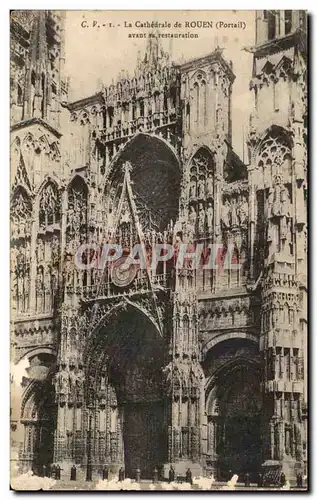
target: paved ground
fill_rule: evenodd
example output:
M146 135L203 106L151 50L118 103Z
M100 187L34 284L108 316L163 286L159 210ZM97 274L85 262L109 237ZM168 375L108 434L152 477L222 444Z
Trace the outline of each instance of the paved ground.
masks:
M82 481L71 481L61 479L63 480L57 481L53 489L56 490L95 490L99 479L95 479L90 482ZM243 483L238 483L235 489L239 491L262 490L268 490L268 488L260 488L255 484L249 487L245 487ZM141 484L141 490L146 491L150 491L149 485L154 483L150 481L142 480L140 484ZM215 490L219 490L223 489L226 484L225 482L214 482L212 489ZM156 483L156 490L160 489L164 490L160 487L160 483ZM197 491L203 491L194 485L192 489L197 489ZM280 488L270 488L270 490L277 490L281 491ZM293 491L298 489L296 488L291 488ZM297 491L305 491L304 487L303 489Z

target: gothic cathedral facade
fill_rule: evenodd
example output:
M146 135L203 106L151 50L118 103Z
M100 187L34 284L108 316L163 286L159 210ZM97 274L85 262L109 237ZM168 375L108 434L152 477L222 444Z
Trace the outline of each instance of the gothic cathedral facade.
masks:
M115 83L74 103L68 100L68 82L64 74L65 50L65 13L56 11L13 11L11 21L11 272L12 322L11 349L14 363L28 359L28 376L23 379L20 404L12 407L11 421L13 456L24 471L48 463L85 466L89 458L96 470L106 464L114 472L123 466L130 478L139 466L143 477L152 477L155 466L166 472L171 464L182 474L189 466L196 475L208 470L223 479L228 471L256 473L263 467L267 475L279 467L291 478L307 468L307 206L306 14L299 11L255 11L256 32L250 88L255 100L247 140L249 159L244 163L232 148L232 90L235 78L233 65L227 62L218 47L209 55L175 65L154 35L148 39L145 56L137 58L134 76L122 72ZM77 266L74 259L86 243L103 248L111 241L121 246L126 259L133 245L143 243L148 255L165 245L220 245L219 267L212 269L187 265L177 269L171 259L142 269L132 263L128 269L122 259L110 266ZM230 247L240 266L221 267Z

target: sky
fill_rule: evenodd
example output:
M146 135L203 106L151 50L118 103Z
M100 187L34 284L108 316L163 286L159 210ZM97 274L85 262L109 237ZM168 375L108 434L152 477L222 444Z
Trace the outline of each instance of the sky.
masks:
M252 68L252 55L242 48L252 46L255 41L255 11L67 11L65 28L66 40L65 46L66 54L65 73L70 79L70 93L69 97L71 101L87 97L100 89L103 82L106 86L116 79L121 70L128 70L131 76L136 65L138 51L144 56L146 45L146 39L138 38L129 38L129 34L148 34L152 29L135 26L135 22L142 23L155 21L171 24L171 28L160 28L161 33L197 33L199 38L173 39L162 39L162 44L165 51L171 51L173 61L187 60L211 53L217 45L223 49L223 57L227 60L232 60L236 79L233 86L232 111L233 133L233 145L236 152L243 158L243 143L253 105L253 95L249 90ZM204 27L186 27L184 23L194 23L198 21L207 21ZM124 27L131 22L132 28ZM233 23L243 27L229 26Z

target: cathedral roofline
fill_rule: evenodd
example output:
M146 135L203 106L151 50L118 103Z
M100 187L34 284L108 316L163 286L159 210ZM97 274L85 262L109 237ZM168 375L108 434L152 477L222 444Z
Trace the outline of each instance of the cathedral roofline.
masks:
M231 83L236 79L235 75L232 69L232 62L227 62L222 55L222 49L217 48L211 53L207 54L203 56L193 58L183 63L176 65L178 67L182 70L187 70L199 63L199 65L216 61L220 62L225 69L230 79Z
M76 109L81 109L86 106L88 106L99 103L102 104L104 103L103 94L102 92L98 92L94 94L87 97L82 98L64 105L70 112L78 110Z
M285 50L290 48L300 43L302 39L302 34L305 33L306 38L306 34L302 28L299 28L294 31L286 35L278 37L274 39L270 40L258 45L256 45L250 48L250 52L251 52L257 57L265 57L266 55Z
M11 132L27 127L31 125L35 125L38 124L44 127L58 138L60 138L63 134L55 128L42 119L33 117L34 118L27 119L19 122L11 126Z

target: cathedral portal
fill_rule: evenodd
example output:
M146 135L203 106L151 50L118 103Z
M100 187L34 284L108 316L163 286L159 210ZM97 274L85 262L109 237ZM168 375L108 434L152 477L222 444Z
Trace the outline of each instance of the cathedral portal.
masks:
M88 390L88 409L95 414L95 427L93 449L95 453L94 461L101 464L106 463L113 469L123 466L127 477L135 477L136 467L141 469L143 478L152 478L155 467L160 468L167 459L167 432L165 427L164 406L162 391L162 370L164 358L164 345L163 340L156 328L143 313L128 307L126 311L121 311L116 318L111 321L111 327L102 327L98 334L89 360L88 371L88 380L94 380L95 391ZM100 437L105 434L110 437L110 442L105 451L101 446Z
M232 470L242 478L247 473L253 475L255 481L260 466L263 461L262 416L262 400L259 375L256 364L238 358L232 362L227 363L216 377L216 385L211 391L207 407L208 415L209 442L212 441L214 464L218 477L225 480L232 476Z

